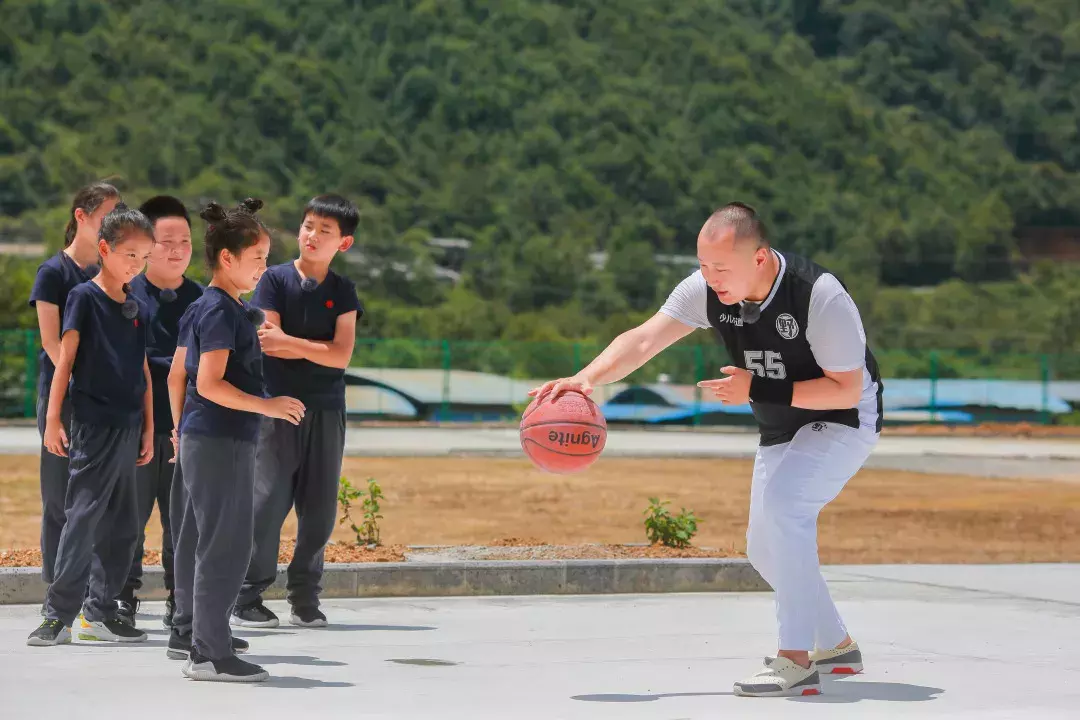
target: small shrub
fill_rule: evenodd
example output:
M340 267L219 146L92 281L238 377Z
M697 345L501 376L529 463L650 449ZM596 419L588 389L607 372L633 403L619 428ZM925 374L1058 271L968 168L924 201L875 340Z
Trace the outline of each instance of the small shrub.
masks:
M353 487L344 475L340 480L338 499L342 509L342 516L339 521L339 525L347 522L355 535L357 544L362 545L377 546L381 544L379 521L383 517L380 513L381 507L379 501L384 497L380 486L374 478L368 478L367 483L367 491ZM358 527L351 515L352 502L363 497L360 508L362 513L362 521Z
M650 504L645 512L646 518L644 522L648 540L652 545L661 544L668 547L683 548L690 546L693 537L697 531L697 519L692 512L683 508L678 515L673 516L667 508L669 501L661 501L655 497L649 499Z

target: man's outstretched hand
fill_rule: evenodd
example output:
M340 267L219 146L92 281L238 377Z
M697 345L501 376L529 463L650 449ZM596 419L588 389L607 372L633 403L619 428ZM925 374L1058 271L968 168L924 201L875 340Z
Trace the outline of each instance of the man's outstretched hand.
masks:
M537 398L542 401L549 396L551 400L554 400L567 391L577 391L587 396L591 394L593 390L592 386L588 381L575 377L571 377L549 381L540 386L529 391L528 396Z
M734 405L741 405L749 403L750 384L753 376L749 371L732 366L724 366L720 371L729 376L721 379L699 381L697 386L712 392L715 397L725 404Z

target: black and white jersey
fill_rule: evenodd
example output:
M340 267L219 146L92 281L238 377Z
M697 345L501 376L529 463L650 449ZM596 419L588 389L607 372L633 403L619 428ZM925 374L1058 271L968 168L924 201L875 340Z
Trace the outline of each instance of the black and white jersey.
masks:
M660 312L694 328L713 328L725 346L734 365L764 377L795 382L824 377L824 371L843 372L863 368L864 383L861 398L855 408L839 410L807 410L783 405L755 402L750 404L760 430L763 447L788 442L800 428L814 422L828 422L880 432L882 427L882 385L876 360L868 347L858 309L842 283L824 268L800 256L774 251L780 262L780 270L767 298L762 302L760 319L750 325L740 318L740 305L726 305L710 290L700 270L685 279L670 295Z

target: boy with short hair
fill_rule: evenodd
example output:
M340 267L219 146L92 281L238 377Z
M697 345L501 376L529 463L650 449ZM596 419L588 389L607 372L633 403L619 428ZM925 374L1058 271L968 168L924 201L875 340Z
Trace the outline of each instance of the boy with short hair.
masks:
M277 627L279 618L262 603L262 594L276 579L281 527L291 508L295 507L298 525L294 557L288 568L287 598L292 608L290 622L299 627L323 627L328 623L318 604L325 549L334 527L345 434L345 394L344 371L352 357L357 319L364 313L353 283L329 269L336 254L350 249L360 215L355 205L339 195L320 195L306 205L298 238L300 257L294 261L268 268L259 282L251 303L266 312L266 322L258 332L263 351L266 389L270 396L285 395L301 400L308 410L298 427L282 420L263 419L256 458L254 546L247 575L230 620L235 627Z
M155 438L153 461L136 470L136 492L140 532L127 582L117 599L119 617L134 626L139 603L134 593L142 586L145 529L157 501L162 530L162 559L165 586L168 592L163 624L170 628L174 609L173 536L170 518L172 482L175 465L171 436L173 428L167 381L177 343L180 319L186 309L203 294L204 289L200 284L185 277L192 257L191 224L189 213L181 200L165 194L148 199L139 209L153 223L155 242L145 271L130 282L133 294L149 308L150 316L147 350L153 389Z

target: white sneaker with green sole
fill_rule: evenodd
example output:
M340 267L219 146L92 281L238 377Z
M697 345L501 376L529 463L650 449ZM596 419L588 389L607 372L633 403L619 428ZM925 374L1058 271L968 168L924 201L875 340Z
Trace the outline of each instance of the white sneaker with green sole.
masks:
M146 633L130 626L117 618L101 621L89 621L81 614L74 625L75 636L79 641L133 643L146 641L147 637Z

